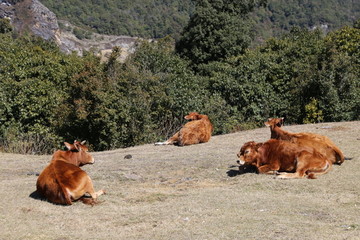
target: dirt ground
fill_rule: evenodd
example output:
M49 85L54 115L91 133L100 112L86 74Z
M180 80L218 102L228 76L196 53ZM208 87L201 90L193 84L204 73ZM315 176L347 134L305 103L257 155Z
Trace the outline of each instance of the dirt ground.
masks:
M360 239L360 122L341 122L288 126L284 126L285 130L293 132L312 132L328 136L342 149L346 157L351 159L344 162L341 166L335 165L331 171L315 180L305 179L280 180L271 175L260 175L253 173L234 175L236 168L228 168L237 161L236 154L243 143L253 140L260 142L268 140L270 136L270 129L264 128L213 137L208 143L184 147L145 145L111 151L92 153L96 161L94 165L89 165L82 167L92 179L96 190L105 189L107 194L99 197L105 202L93 207L77 202L70 206L55 205L39 199L35 191L37 176L48 163L50 156L30 156L0 153L0 188L2 192L0 202L0 239L52 239L56 240L89 239L219 239Z

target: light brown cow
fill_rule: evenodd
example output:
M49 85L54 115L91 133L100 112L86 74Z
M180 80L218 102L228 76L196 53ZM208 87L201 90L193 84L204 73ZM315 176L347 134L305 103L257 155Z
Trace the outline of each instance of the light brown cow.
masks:
M203 115L196 112L192 112L184 117L187 120L189 120L181 129L165 142L158 142L154 145L167 145L176 144L180 146L209 142L213 130L213 126L210 121L207 115Z
M50 163L42 172L38 177L36 186L37 188L37 192L44 197L50 202L58 204L71 205L73 201L81 200L83 203L93 205L97 203L97 197L105 193L102 189L95 193L92 182L86 172L78 167L87 164L94 164L94 158L88 153L88 149L84 144L85 142L74 141L74 144L64 143L68 150L64 151L59 150L55 152ZM90 197L84 195L89 193Z
M240 159L239 163L242 165L252 165L257 167L259 173L278 173L277 178L302 178L306 176L312 179L316 178L315 174L323 174L327 172L331 169L332 163L325 157L313 148L308 147L280 140L272 139L264 143L248 142L243 145L237 155Z
M342 152L328 137L317 134L311 133L291 133L284 130L281 127L284 121L284 118L269 118L267 122L264 122L266 126L270 127L271 133L271 138L276 139L288 141L294 143L305 146L313 147L322 154L334 164L341 165L344 161L344 156Z

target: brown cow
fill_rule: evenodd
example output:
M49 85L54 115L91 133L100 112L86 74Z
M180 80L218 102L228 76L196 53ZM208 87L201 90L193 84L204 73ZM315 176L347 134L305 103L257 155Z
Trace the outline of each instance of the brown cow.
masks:
M266 126L270 127L271 133L271 138L276 139L288 141L294 143L305 146L313 147L322 154L334 164L341 165L344 161L344 156L342 152L328 137L317 134L311 133L291 133L286 131L281 128L282 124L283 124L284 118L269 118L267 122L264 122Z
M82 170L78 167L87 164L94 164L94 159L88 152L88 148L84 145L85 141L82 142L74 141L74 144L64 143L68 150L64 151L59 150L55 152L50 163L42 172L38 177L36 186L37 188L37 192L49 201L53 203L67 205L71 205L73 201L80 200L86 204L93 205L97 203L97 197L105 193L102 189L95 193L92 182L90 178L85 171ZM85 196L86 192L91 198Z
M165 142L158 142L154 145L167 145L176 144L180 146L202 143L208 142L210 140L213 129L213 127L207 115L203 115L196 112L192 112L184 117L187 120L189 120L181 129Z
M237 155L240 159L239 163L242 164L253 165L257 167L259 173L278 173L277 178L302 178L306 176L312 179L316 178L315 174L323 174L329 171L331 168L332 163L325 157L313 148L308 147L280 140L272 139L264 143L247 142L241 147L240 151Z

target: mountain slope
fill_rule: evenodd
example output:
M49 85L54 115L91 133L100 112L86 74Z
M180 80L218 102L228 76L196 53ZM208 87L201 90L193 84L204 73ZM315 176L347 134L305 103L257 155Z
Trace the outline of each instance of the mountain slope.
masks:
M82 0L66 0L62 1L48 0L41 1L61 19L67 20L77 25L92 31L105 34L118 35L124 35L148 38L157 38L172 35L174 38L178 38L183 28L187 23L189 17L194 9L194 5L191 0L135 0L131 1L125 0L108 0L104 1ZM292 26L297 26L309 28L320 27L327 31L333 30L345 25L352 25L353 22L360 17L360 1L346 0L310 0L306 1L302 0L269 0L266 8L257 9L251 17L254 21L256 34L258 39L265 39L290 30Z

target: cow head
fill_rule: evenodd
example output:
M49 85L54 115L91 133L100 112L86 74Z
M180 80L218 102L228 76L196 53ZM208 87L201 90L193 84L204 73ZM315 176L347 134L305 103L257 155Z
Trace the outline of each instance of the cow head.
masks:
M82 142L75 140L73 144L72 144L65 142L64 143L66 147L67 147L69 151L73 152L76 157L77 165L81 166L87 164L93 164L95 161L91 154L88 152L88 148L89 147L85 146L86 141L82 141Z
M275 126L280 127L282 126L284 122L284 118L283 117L281 118L269 118L268 121L264 122L265 125L269 127L274 128Z
M237 155L239 159L239 164L242 165L246 164L249 165L257 165L257 160L259 155L258 150L258 148L263 144L261 143L257 143L253 141L251 141L246 143L241 147L241 148L239 153Z
M183 118L187 119L185 120L200 120L200 114L196 112L191 112Z

